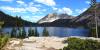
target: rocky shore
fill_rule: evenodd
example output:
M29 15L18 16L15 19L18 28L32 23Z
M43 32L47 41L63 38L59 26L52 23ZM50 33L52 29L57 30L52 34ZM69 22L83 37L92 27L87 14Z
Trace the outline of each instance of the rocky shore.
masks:
M68 43L64 43L62 42L68 38L70 37L28 37L30 38L20 39L11 39L8 43L5 49L8 50L57 50L63 48L63 47L68 45ZM77 37L76 35L76 38L87 39L91 39L96 40L100 42L100 38L88 37ZM74 35L74 37L75 37L75 36Z

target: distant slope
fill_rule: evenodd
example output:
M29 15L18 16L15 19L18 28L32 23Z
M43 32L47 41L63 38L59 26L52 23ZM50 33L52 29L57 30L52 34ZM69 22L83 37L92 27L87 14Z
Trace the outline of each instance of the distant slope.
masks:
M71 20L71 23L74 23L71 25L78 25L76 26L81 25L79 26L85 25L90 27L91 26L95 25L95 14L94 16L95 12L94 11L96 10L96 14L98 22L99 27L100 25L100 3L98 3L97 2L96 9L94 8L96 7L92 6L89 8L84 12L75 18Z
M0 21L4 21L4 23L3 27L13 27L20 26L18 27L24 26L28 26L33 25L31 26L36 26L36 23L34 23L21 19L21 17L14 17L4 13L5 12L0 11Z
M65 20L67 19L59 19L52 22L48 22L42 23L39 25L44 27L46 26L47 27L69 27L69 23L70 19Z

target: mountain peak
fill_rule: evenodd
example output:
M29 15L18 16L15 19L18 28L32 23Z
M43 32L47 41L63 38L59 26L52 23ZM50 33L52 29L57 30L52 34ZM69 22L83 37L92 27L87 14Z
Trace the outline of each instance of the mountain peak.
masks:
M38 21L38 23L41 23L52 22L59 19L72 19L72 16L71 16L67 14L59 14L55 13L51 13L47 15Z

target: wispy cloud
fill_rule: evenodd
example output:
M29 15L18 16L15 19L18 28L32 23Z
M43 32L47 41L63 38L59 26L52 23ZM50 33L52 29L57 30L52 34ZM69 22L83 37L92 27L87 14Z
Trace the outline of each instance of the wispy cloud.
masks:
M59 8L54 7L51 8L55 11Z
M90 4L92 2L89 1L85 1L86 4Z
M44 17L43 16L24 16L23 19L27 20L27 21L36 22L39 20ZM28 20L27 19L28 19Z
M21 6L27 6L27 4L23 1L19 0L21 1L15 1Z
M87 10L87 8L82 8L84 9L76 9L75 11L80 14L81 13Z
M8 6L1 6L0 9L7 10L5 11L10 11L15 13L18 12L22 12L20 13L25 12L27 11L23 8L15 8Z
M33 0L36 2L43 4L50 6L55 6L56 4L57 3L53 0Z
M73 12L70 8L64 7L60 9L58 9L58 13L64 13L70 15L72 15Z
M28 6L33 6L35 4L32 2L27 3L30 5Z
M30 12L35 13L39 11L39 8L33 7L29 7L25 9Z
M0 0L1 1L10 2L14 0L12 0Z
M15 8L8 6L4 6L0 7L0 9L1 9L12 12L16 13L20 13L28 11L28 12L35 13L39 11L39 9L35 7L22 8Z

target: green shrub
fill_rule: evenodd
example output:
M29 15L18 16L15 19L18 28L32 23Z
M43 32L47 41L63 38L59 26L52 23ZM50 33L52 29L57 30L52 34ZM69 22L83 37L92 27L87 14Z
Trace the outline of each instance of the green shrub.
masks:
M0 50L5 46L9 38L8 35L0 35Z
M84 40L79 38L68 38L67 42L68 40L68 46L63 48L63 50L96 50L100 49L100 42L98 42L95 40L88 39Z

